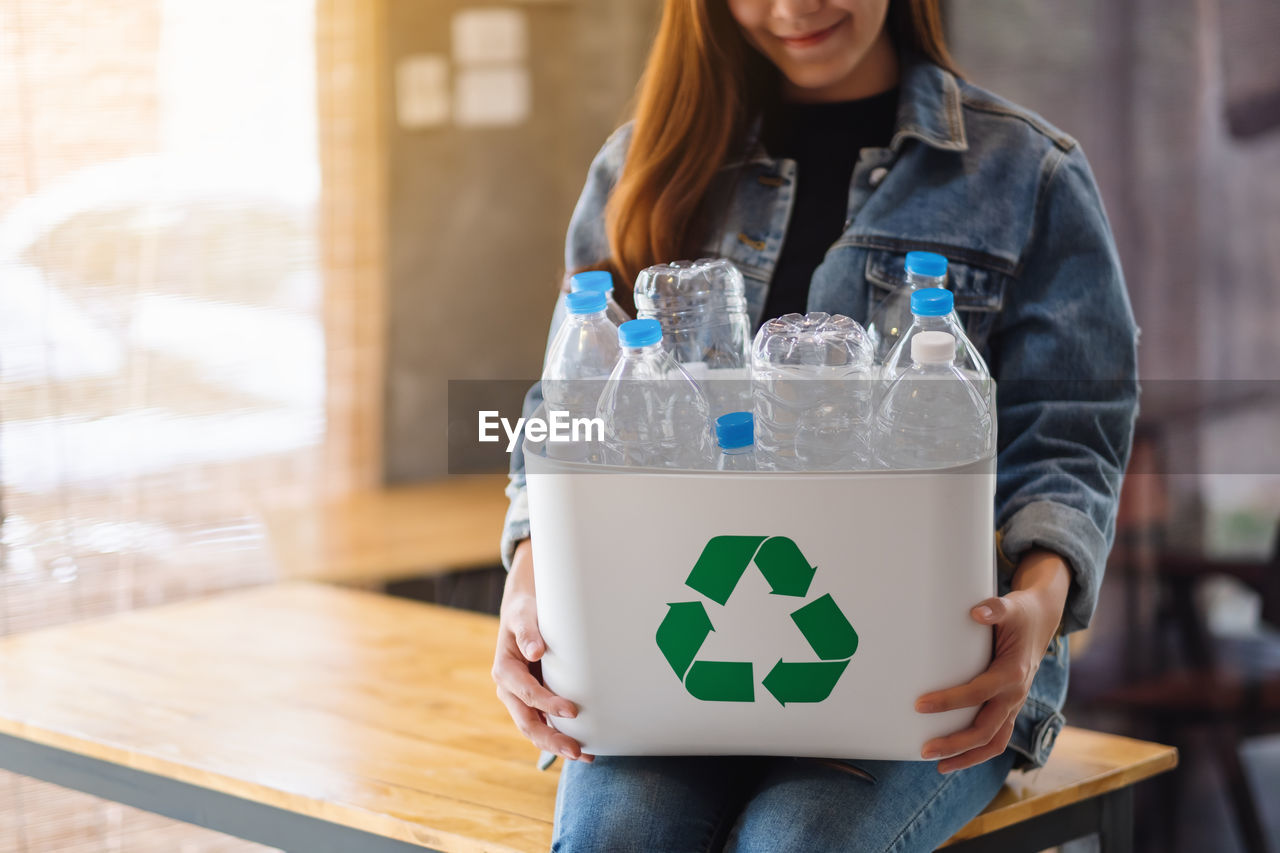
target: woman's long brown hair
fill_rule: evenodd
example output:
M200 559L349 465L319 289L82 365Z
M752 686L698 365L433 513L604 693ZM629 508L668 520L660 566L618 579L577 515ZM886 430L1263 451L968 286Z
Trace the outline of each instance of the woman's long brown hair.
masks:
M623 283L614 293L630 311L632 284L640 270L653 264L684 258L696 253L708 227L704 207L715 172L740 152L751 120L779 95L781 74L748 43L728 9L727 0L665 0L659 29L639 85L632 134L624 167L606 207L606 227L611 255L595 266L608 269ZM898 49L910 49L944 68L955 70L945 44L938 0L890 0L887 25Z

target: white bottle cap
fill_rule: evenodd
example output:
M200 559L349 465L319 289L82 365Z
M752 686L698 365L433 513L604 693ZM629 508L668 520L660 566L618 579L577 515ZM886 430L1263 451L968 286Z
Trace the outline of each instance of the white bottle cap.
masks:
M955 339L950 333L938 331L924 331L915 335L911 341L911 356L913 361L919 364L943 364L953 361L955 357Z

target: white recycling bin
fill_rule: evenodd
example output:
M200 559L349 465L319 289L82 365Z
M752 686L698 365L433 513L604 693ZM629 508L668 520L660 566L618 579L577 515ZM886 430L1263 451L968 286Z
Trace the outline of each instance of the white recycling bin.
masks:
M915 698L928 691L963 683L984 670L991 656L992 630L971 620L970 608L996 592L994 533L995 457L964 466L924 471L753 473L622 468L548 459L536 443L525 442L526 466L539 626L547 645L541 671L548 689L578 704L577 718L550 720L591 754L744 754L918 760L925 740L967 727L976 708L926 715L914 711Z

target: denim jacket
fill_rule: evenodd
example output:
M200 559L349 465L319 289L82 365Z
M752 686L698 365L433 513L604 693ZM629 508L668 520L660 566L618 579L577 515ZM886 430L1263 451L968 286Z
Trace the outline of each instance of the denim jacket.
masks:
M806 310L845 314L861 322L900 281L906 252L922 248L948 257L948 284L967 334L984 354L997 384L997 526L999 592L1007 593L1018 557L1035 546L1051 550L1066 559L1073 577L1061 629L1042 662L1010 742L1025 764L1042 765L1061 726L1067 671L1066 633L1088 626L1114 534L1116 508L1137 408L1136 329L1109 225L1088 162L1076 141L1033 114L916 57L903 57L895 133L887 149L862 149L851 178L846 226L812 276ZM721 218L699 255L729 258L743 272L753 327L758 328L770 281L786 233L796 184L796 163L770 157L759 143L757 123L745 157L720 169L711 187ZM596 264L610 256L602 212L625 159L631 127L625 124L610 137L594 160L568 229L565 264L569 272ZM512 453L510 506L502 538L502 559L508 567L515 544L529 533L523 455ZM536 384L525 401L526 417L542 400ZM565 315L563 293L553 313L552 336Z

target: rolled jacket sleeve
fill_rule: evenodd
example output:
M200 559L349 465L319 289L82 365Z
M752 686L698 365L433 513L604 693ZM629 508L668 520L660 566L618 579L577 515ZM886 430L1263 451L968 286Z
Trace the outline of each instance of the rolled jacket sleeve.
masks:
M631 124L622 126L611 135L592 161L584 188L575 207L567 232L565 251L565 270L569 272L598 264L609 258L610 254L604 219L605 206L621 169L630 135ZM502 564L509 571L516 546L529 535L530 528L522 431L510 456L509 479L505 492L510 501L501 536L500 549ZM541 383L536 381L526 394L522 408L522 417L529 418L543 402ZM547 341L549 347L567 313L564 293L560 292L554 308Z
M509 480L504 492L510 501L504 522L500 544L500 552L503 565L509 572L516 545L530 535L530 525L522 435L520 435L510 455ZM536 381L526 394L522 408L522 418L528 418L542 403L541 383Z
M1092 616L1113 537L1120 486L1130 452L1137 405L1137 332L1117 253L1098 191L1083 152L1076 145L1067 150L1053 148L1043 164L1034 225L1017 281L1011 285L991 346L992 371L997 381L998 448L996 518L1003 566L1010 569L1027 550L1037 547L1056 552L1070 564L1072 582L1062 624L1063 633L1087 627Z

